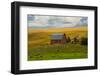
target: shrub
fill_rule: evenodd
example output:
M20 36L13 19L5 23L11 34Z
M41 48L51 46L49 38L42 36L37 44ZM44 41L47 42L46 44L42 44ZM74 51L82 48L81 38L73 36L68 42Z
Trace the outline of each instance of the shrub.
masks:
M69 36L68 36L66 41L69 42L71 42L71 40Z
M82 37L80 40L80 44L83 45L87 45L88 43L88 38L86 37Z
M76 44L77 43L79 42L78 37L75 36L75 38L74 36L71 42L72 43Z

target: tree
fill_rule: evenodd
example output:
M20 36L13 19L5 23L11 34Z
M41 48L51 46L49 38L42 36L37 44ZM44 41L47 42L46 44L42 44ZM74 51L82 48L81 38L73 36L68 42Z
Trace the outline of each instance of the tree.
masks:
M88 43L88 38L86 37L81 37L80 42L81 45L87 45Z

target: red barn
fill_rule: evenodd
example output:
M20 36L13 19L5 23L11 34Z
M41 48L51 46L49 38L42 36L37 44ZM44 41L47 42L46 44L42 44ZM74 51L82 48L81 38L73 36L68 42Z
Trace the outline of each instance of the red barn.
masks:
M64 33L61 33L57 34L52 34L51 37L51 44L66 44L67 42L66 35Z

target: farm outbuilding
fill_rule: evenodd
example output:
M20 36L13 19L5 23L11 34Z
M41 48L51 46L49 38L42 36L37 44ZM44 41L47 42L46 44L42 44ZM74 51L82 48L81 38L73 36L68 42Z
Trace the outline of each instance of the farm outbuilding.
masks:
M66 34L62 33L58 33L56 34L52 34L51 37L51 44L66 44L67 43Z

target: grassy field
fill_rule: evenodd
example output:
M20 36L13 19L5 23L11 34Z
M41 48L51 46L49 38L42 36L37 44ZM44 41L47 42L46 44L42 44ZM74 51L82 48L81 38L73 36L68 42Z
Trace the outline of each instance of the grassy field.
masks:
M54 33L64 33L71 38L75 37L76 36L80 37L78 38L83 37L87 37L87 27L84 27L80 28L64 28L60 29L62 28L58 29L57 28L55 29L39 29L37 30L33 29L29 29L28 32L28 59L29 61L38 60L49 60L64 59L74 59L87 58L87 45L74 44L70 43L63 45L51 45L50 42L50 35Z

